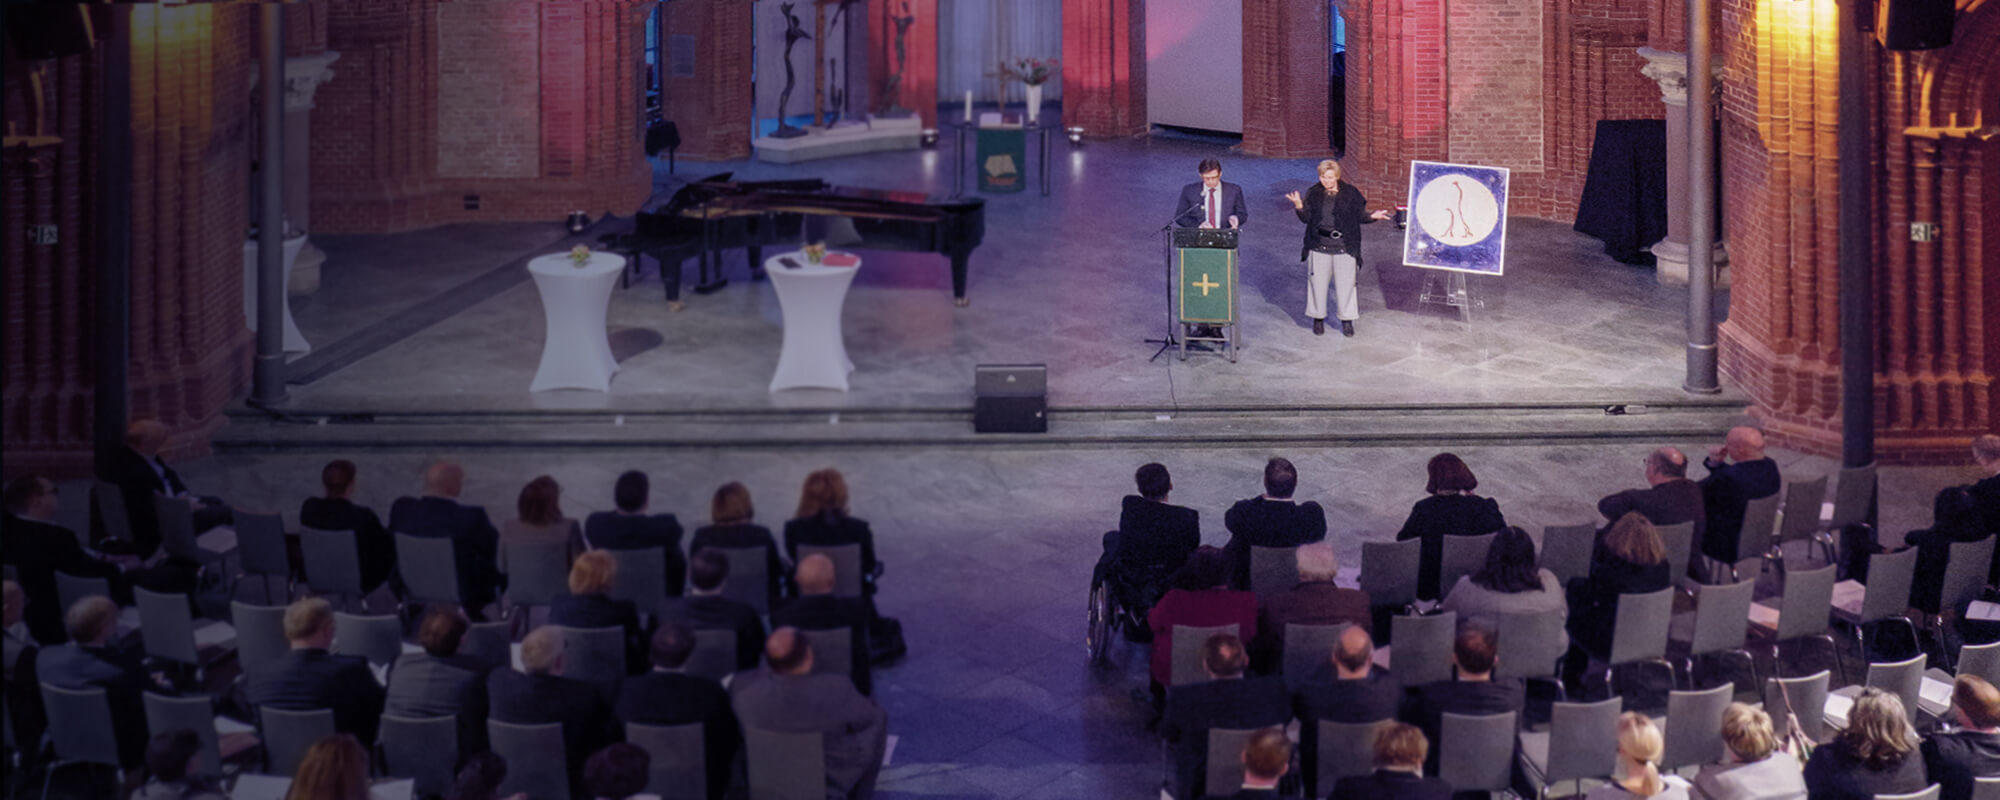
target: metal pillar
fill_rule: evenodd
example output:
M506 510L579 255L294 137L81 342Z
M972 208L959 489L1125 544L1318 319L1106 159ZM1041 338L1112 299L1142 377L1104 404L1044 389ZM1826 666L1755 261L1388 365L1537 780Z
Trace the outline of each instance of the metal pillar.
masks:
M1687 0L1688 63L1687 76L1688 199L1688 299L1685 392L1711 394L1719 392L1716 328L1713 309L1715 218L1714 188L1715 180L1711 23L1713 0Z
M1874 298L1871 260L1873 223L1870 212L1872 168L1867 78L1865 69L1866 41L1861 29L1870 17L1860 0L1843 0L1838 4L1839 92L1837 147L1839 158L1838 333L1841 355L1842 464L1856 468L1874 462Z
M132 162L131 121L131 4L109 3L103 9L109 21L103 61L103 90L100 97L100 133L94 201L101 215L93 308L93 443L95 471L100 479L110 479L108 472L123 444L129 413L129 377L131 318L131 184Z
M284 334L285 293L283 247L285 232L283 208L283 185L285 60L283 2L261 3L261 39L262 43L259 111L261 123L260 162L261 209L258 216L257 313L258 323L250 404L266 408L286 401Z

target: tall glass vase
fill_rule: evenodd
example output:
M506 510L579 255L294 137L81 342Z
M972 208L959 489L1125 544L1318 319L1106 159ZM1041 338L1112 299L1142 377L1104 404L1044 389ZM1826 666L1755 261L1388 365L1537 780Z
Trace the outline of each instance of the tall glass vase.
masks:
M1028 124L1033 125L1037 123L1041 108L1043 88L1043 84L1026 84L1026 111Z

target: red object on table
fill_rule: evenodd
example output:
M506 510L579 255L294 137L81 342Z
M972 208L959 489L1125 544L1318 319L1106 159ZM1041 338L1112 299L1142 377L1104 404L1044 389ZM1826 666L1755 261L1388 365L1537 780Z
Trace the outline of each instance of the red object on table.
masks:
M829 253L822 260L823 265L831 267L853 267L858 266L859 258L849 253Z

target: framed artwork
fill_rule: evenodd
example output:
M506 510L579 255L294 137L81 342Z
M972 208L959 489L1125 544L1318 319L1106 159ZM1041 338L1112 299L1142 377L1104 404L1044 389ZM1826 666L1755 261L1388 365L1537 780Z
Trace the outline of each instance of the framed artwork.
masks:
M1403 261L1406 266L1492 275L1503 275L1509 172L1506 168L1421 161L1411 161L1408 192L1408 224L1405 230Z

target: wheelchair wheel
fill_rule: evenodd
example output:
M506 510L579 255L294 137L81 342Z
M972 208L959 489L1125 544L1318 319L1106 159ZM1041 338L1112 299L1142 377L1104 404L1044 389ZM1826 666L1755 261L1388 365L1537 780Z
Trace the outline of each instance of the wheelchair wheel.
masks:
M1109 640L1114 634L1116 614L1112 607L1111 592L1105 582L1100 581L1093 586L1089 595L1087 610L1087 658L1090 665L1095 666L1103 664Z

